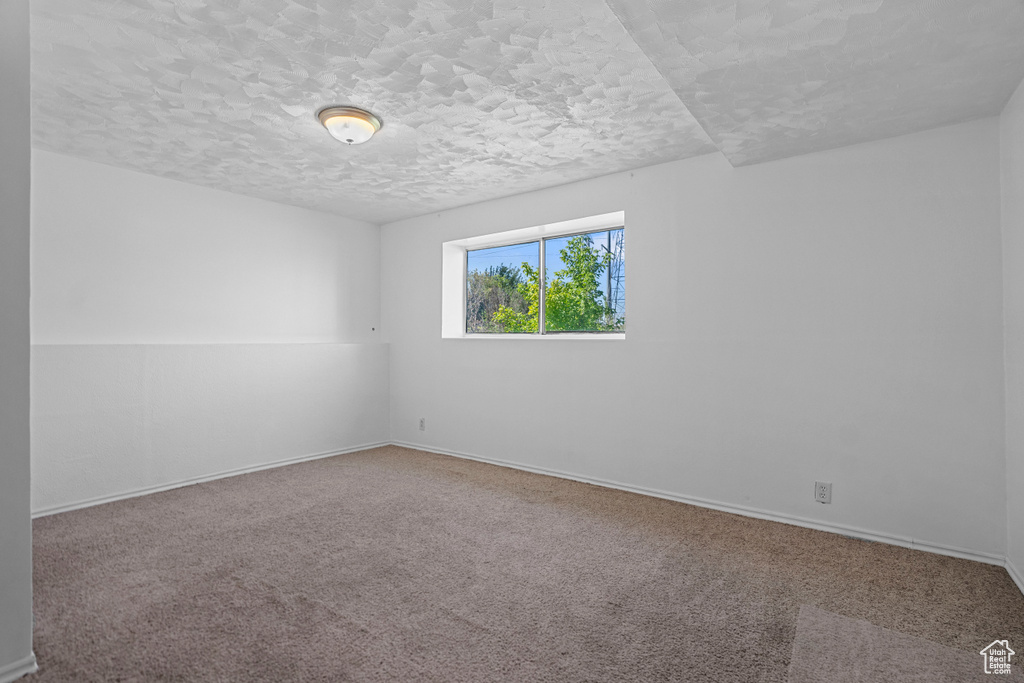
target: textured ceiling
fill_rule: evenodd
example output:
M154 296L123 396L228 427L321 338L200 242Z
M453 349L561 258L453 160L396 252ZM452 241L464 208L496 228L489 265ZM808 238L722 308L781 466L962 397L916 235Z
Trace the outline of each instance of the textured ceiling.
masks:
M617 16L733 165L747 164L903 134L999 113L1024 76L1024 0L607 0Z
M623 170L721 150L736 165L890 136L997 113L1024 76L1024 0L390 0L32 0L33 142L37 147L225 190L381 222ZM379 114L385 126L369 143L351 147L335 142L317 122L314 112L327 104L356 104Z
M379 222L713 151L710 140L602 0L518 0L474 3L470 0L318 2L314 0L35 0L33 4L33 133L36 146L200 184ZM314 117L327 104L354 104L371 110L383 120L383 129L367 144L349 147L332 140Z

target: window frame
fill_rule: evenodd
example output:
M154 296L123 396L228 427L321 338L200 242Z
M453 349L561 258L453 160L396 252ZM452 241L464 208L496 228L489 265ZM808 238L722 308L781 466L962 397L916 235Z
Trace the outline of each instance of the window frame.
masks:
M442 244L442 339L563 339L624 340L626 332L552 332L545 330L546 267L545 240L619 229L626 230L625 212L620 211L548 224L448 241ZM537 241L539 248L540 287L538 293L538 333L471 333L467 331L466 306L469 251L505 246L526 244Z

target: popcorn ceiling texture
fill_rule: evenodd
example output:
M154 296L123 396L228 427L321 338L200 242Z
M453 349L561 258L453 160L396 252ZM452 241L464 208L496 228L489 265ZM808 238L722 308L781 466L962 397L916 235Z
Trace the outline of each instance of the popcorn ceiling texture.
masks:
M884 137L998 113L1024 74L1024 4L1019 0L545 0L355 0L337 3L295 0L34 0L32 22L33 144L40 148L199 184L380 223L610 173L721 150L736 166ZM314 117L319 107L354 103L381 116L385 126L371 142L354 148L332 141Z
M1024 76L1024 3L1019 0L755 0L607 0L610 7L733 165L743 165L888 137L998 114Z
M358 0L340 3L287 0L218 0L212 3L159 0L40 0L33 2L33 138L37 147L212 187L380 222L714 151L715 147L602 0L394 1ZM370 143L350 148L333 141L314 117L317 110L328 104L356 104L381 116L385 126Z

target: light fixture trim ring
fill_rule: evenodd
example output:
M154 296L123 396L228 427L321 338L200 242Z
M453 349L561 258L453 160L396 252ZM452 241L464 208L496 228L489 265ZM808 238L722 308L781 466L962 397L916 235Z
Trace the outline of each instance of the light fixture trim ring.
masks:
M324 127L330 130L327 125L327 121L332 118L339 117L348 117L360 120L370 125L373 129L371 136L380 130L383 124L379 117L368 111L358 107L343 105L332 105L323 108L317 112L317 118Z

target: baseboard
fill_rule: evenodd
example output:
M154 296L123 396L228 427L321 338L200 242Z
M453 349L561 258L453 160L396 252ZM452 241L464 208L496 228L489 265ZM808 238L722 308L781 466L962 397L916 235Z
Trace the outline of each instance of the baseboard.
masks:
M1010 567L1004 556L961 548L847 526L825 523L810 519L660 490L652 489L555 470L412 443L394 441L394 445L492 464L649 496L666 499L715 510L818 530L869 541L877 542L995 565ZM1022 582L1016 579L1018 586L1022 586Z
M390 441L358 445L344 449L293 457L258 465L226 470L198 477L93 498L80 501L37 509L32 512L32 519L36 518L145 495L215 480L303 462L331 457L382 446L389 445Z
M1005 567L1008 573L1019 589L1024 593L1024 573L1018 570L1011 560L1008 557L1005 562Z
M815 520L660 490L626 484L619 482L583 476L567 472L408 442L391 441L358 445L345 449L294 457L254 466L227 470L198 477L36 510L32 514L33 518L46 516L233 476L390 445L398 446L496 465L684 503L725 512L838 534L869 541L877 542L1005 567L1017 587L1024 593L1024 576L1007 557L842 525L823 523ZM34 672L35 668L19 673L12 678L4 678L7 669L0 670L0 683ZM34 655L26 666L35 667Z
M39 670L34 653L30 653L27 657L0 668L0 683L9 683L18 679L26 675L35 673Z

